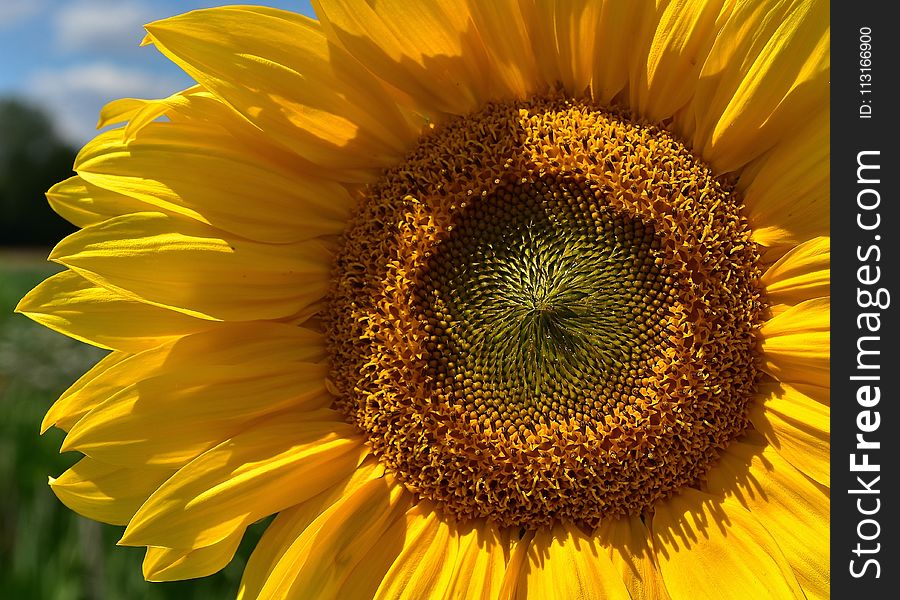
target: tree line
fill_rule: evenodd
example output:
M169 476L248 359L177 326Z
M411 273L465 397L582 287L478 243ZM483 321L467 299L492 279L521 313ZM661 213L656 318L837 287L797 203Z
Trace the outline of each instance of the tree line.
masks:
M0 99L0 246L51 246L76 229L53 212L44 195L52 185L71 176L76 149L59 138L49 117L41 110L17 99Z

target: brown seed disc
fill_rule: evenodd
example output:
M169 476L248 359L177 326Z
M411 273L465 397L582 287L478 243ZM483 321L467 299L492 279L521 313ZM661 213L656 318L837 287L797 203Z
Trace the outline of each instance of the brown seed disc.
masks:
M761 314L758 255L734 191L665 131L582 102L544 97L521 103L491 105L478 113L452 122L425 138L408 159L366 190L335 262L332 290L325 318L332 364L331 383L338 407L362 429L377 456L410 489L458 518L486 517L501 525L537 527L562 519L593 527L603 518L640 513L684 486L696 484L725 446L748 426L746 412L758 375L755 337Z

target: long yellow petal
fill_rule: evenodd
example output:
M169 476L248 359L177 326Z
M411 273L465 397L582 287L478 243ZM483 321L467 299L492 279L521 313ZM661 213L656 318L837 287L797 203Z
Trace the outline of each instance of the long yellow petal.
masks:
M830 486L830 408L803 393L807 386L797 388L784 383L762 383L759 392L760 399L751 406L749 417L755 429L760 432L777 452L797 469L825 486Z
M499 597L510 548L508 537L496 527L488 522L478 520L463 524L452 524L451 532L459 547L456 561L445 596L457 600L494 600Z
M253 425L253 420L287 410L307 410L329 405L333 399L325 393L323 381L328 369L324 366L298 364L296 373L273 372L261 368L246 379L233 375L235 369L230 367L195 368L192 372L171 372L129 386L95 407L73 426L62 444L61 452L77 450L97 459L126 466L163 465L177 468L218 443Z
M651 547L649 529L638 515L616 519L607 519L601 525L597 533L598 540L607 548L611 560L617 569L633 600L669 600L668 596Z
M511 549L501 585L499 600L514 600L517 596L520 589L524 589L524 580L526 565L528 564L530 547L534 536L534 531L525 531L520 539L517 531L513 535L511 541Z
M297 537L275 566L258 596L259 600L270 600L314 598L323 600L344 598L341 592L354 568L368 560L378 563L384 555L396 556L403 547L403 516L411 503L411 496L394 480L388 477L371 480L363 484L352 493L343 497L320 516ZM381 574L376 571L361 576L380 579Z
M154 467L129 468L103 463L86 456L57 478L50 478L50 487L61 502L74 511L93 520L116 525L126 525L139 508L154 491L174 473L173 469Z
M104 105L101 109L97 124L98 129L129 121L146 109L150 105L160 106L158 101L135 98L120 98L111 101ZM153 117L157 118L165 114L165 108L160 112Z
M137 354L114 352L104 359L69 388L49 410L42 425L42 432L54 425L68 431L79 420L92 409L136 382L155 377L171 369L173 365L188 364L205 367L213 365L226 366L239 370L243 364L259 360L270 353L300 363L321 361L324 357L324 346L321 335L305 328L275 323L224 323L211 330L182 337L161 346L149 349Z
M330 267L330 251L317 240L288 245L269 245L227 237L200 223L175 218L159 213L137 213L113 218L70 235L57 245L49 258L69 267L97 285L109 288L127 297L202 318L217 320L247 320L284 318L298 313L323 296L327 289Z
M607 105L628 84L630 71L637 67L631 62L638 55L645 59L653 26L658 16L653 4L624 0L560 0L549 2L527 0L519 2L528 39L534 49L533 57L544 86L554 87L560 84L568 95L578 98L589 96L602 105Z
M127 466L154 465L181 466L207 449L253 425L254 420L287 410L304 411L326 406L332 402L324 387L327 364L296 361L296 350L287 344L303 343L301 335L293 339L285 336L283 346L272 345L266 353L250 358L236 365L221 353L185 357L177 362L166 362L157 369L144 372L140 379L126 384L122 389L96 406L73 426L63 443L61 451L77 450L98 459Z
M482 40L486 49L490 66L491 95L496 98L509 99L525 98L548 85L542 79L535 55L542 52L555 52L555 48L547 48L535 47L534 41L529 37L528 11L523 11L518 0L495 0L491 2L469 3L475 29Z
M359 462L362 451L361 441L354 427L342 421L335 411L322 410L312 414L292 413L280 415L239 434L204 453L183 467L151 496L132 519L119 543L123 545L163 546L177 548L200 548L220 542L239 529L244 530L250 523L316 495L354 469Z
M142 566L144 578L148 581L173 581L204 577L217 572L226 566L232 559L243 537L243 530L237 530L219 543L197 549L183 549L156 547L148 547L145 556Z
M104 221L109 218L130 213L151 210L151 206L140 200L93 185L78 176L73 176L53 186L47 193L47 199L55 212L78 227L86 227Z
M66 271L48 278L26 295L18 304L15 310L51 329L96 346L133 353L164 344L179 337L218 326L219 322L195 318L182 313L143 303L96 285L72 271Z
M324 29L330 37L365 64L367 68L379 77L412 97L417 108L434 119L440 112L461 115L472 112L488 100L489 84L484 47L474 29L468 4L452 0L441 0L415 4L399 0L386 0L374 4L359 0L314 0L313 5Z
M830 550L829 537L829 495L780 457L771 446L758 446L736 442L730 445L717 466L709 474L709 490L714 493L732 496L755 515L765 528L774 538L790 564L807 598L825 599L829 597L830 578L829 559Z
M596 63L601 62L601 57L596 48L604 28L603 2L595 1L565 0L554 4L555 10L554 18L556 45L559 68L559 78L565 90L572 96L582 97L593 81L595 69L599 68Z
M743 192L747 215L752 228L752 239L766 247L787 249L812 238L829 235L830 227L830 141L829 110L821 110L807 119L796 134L783 140L771 150L742 170L737 188Z
M763 525L734 498L723 499L691 489L684 489L679 494L656 506L651 528L654 548L667 591L673 600L700 598L714 598L725 600L804 598L803 594L790 565L776 541Z
M303 158L262 131L238 112L201 86L197 85L160 100L143 100L127 99L110 103L102 112L110 112L101 118L104 126L126 121L124 132L125 140L129 142L135 139L141 131L157 117L165 116L167 120L176 123L187 123L222 129L218 133L227 132L243 150L264 162L276 165L283 170L311 178L325 177L335 181L359 183L372 181L377 173L369 171L346 168L326 169ZM124 107L115 106L120 102L126 103Z
M784 139L796 134L798 127L820 108L828 96L830 31L828 19L828 4L823 0L766 0L738 2L718 36L701 71L691 110L695 121L694 146L720 172L735 171Z
M803 383L829 388L830 330L830 298L816 298L799 303L766 322L761 329L763 357L763 369L778 380L787 383Z
M767 301L771 305L781 305L792 306L809 299L828 296L830 292L830 237L818 237L798 245L787 253L766 271L760 281L765 288Z
M164 54L181 67L205 88L227 103L271 137L314 163L329 167L380 169L400 159L416 136L379 81L343 49L326 38L317 22L297 14L261 7L223 7L196 11L146 25L150 41Z
M581 98L593 91L595 99L605 103L623 87L626 76L624 67L617 70L621 77L611 76L609 83L603 79L607 72L615 71L616 63L612 56L623 44L609 38L624 24L618 21L613 29L611 21L618 17L615 13L621 3L598 0L560 0L553 2L520 2L532 45L542 50L533 53L544 81L549 85L561 84L568 96Z
M268 527L251 555L243 574L238 593L238 600L256 599L280 561L291 549L292 545L299 536L328 509L343 498L352 495L364 484L384 477L385 470L375 458L369 455L356 469L316 496L280 512Z
M125 122L124 136L126 141L132 141L144 127L161 117L169 115L173 109L184 107L189 104L189 97L203 91L202 86L196 85L185 90L175 93L164 99L149 100L126 98L112 101L102 108L98 124L98 128Z
M724 19L720 17L724 0L673 0L665 8L656 27L646 59L640 64L630 85L631 107L643 117L658 122L671 116L691 99L702 66L711 48Z
M66 390L47 411L41 425L41 434L45 433L49 428L55 426L67 432L81 418L107 397L115 389L119 389L120 385L116 384L104 392L98 389L95 383L100 376L108 371L120 370L120 365L133 355L115 350L99 361L96 365L83 375Z
M145 210L161 209L188 217L251 240L275 243L293 242L320 236L341 233L354 202L345 188L333 182L325 182L283 167L244 147L235 137L216 125L192 122L148 123L133 140L126 140L123 128L102 133L84 147L76 159L75 170L87 183L142 201Z
M593 53L593 63L590 84L592 98L601 104L609 104L613 98L624 89L629 80L629 67L631 55L635 52L638 41L633 33L639 30L641 24L652 12L642 3L625 0L603 0L599 22L596 25L596 35ZM584 52L573 48L572 53L573 58Z
M451 528L435 511L434 506L429 503L420 503L406 514L406 538L401 552L385 576L381 585L376 592L375 598L382 600L414 600L420 598L441 598L448 597L447 592L457 561L458 543L451 537Z
M791 386L810 399L825 406L830 406L830 386L820 386L808 384L794 383Z
M577 527L558 525L552 529L544 528L537 530L528 550L527 561L520 576L516 595L518 599L551 600L630 600L631 596L609 556L593 536L584 534Z

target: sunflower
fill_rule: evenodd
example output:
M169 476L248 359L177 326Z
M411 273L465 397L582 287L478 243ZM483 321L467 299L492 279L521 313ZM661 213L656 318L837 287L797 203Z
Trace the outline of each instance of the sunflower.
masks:
M62 447L86 456L50 484L63 503L89 518L126 527L120 544L147 547L143 573L148 580L184 579L212 574L230 561L248 525L276 513L243 572L238 598L824 598L828 596L829 426L828 13L825 1L749 0L544 2L527 0L405 2L314 0L318 21L270 8L240 6L197 11L150 24L145 39L192 76L198 85L161 100L122 99L105 106L99 125L125 123L96 137L78 155L74 175L47 193L54 209L82 229L59 243L49 257L68 268L27 294L17 309L52 329L112 351L61 396L43 422L68 432Z

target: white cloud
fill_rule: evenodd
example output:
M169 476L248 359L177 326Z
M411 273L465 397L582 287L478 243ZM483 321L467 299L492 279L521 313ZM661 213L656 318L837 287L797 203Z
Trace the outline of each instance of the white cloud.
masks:
M85 93L97 95L118 96L127 93L141 95L163 93L167 88L167 82L161 82L156 74L105 62L82 64L62 68L38 70L32 77L31 84L43 92L63 88L66 95L73 93Z
M119 66L111 63L91 63L52 69L41 69L32 74L25 83L25 91L30 98L44 106L52 115L60 135L74 144L80 145L96 135L95 127L100 110L105 103L121 97L153 98L165 97L185 86L182 82L146 71Z
M0 3L0 30L11 28L29 19L39 13L44 7L45 2L41 0L2 0Z
M63 51L86 50L106 51L113 50L130 50L136 48L144 35L143 25L159 17L158 10L154 11L150 4L139 0L76 0L56 12L54 19L58 47Z

